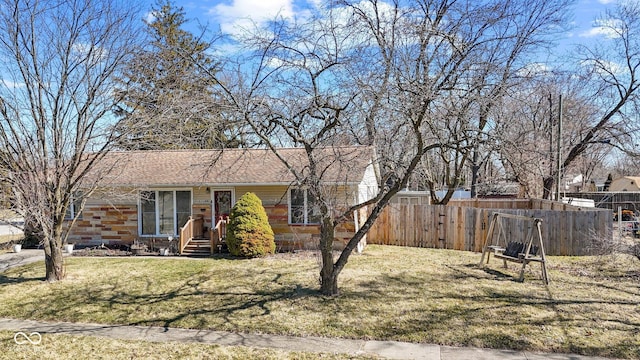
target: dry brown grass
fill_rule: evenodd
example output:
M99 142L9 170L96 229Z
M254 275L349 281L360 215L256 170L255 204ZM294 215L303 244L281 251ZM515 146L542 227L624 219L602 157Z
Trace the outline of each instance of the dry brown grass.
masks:
M534 264L526 273L524 284L514 281L518 274L515 265L505 271L500 262L493 260L485 270L477 267L481 254L455 251L395 247L369 246L363 255L353 256L340 278L342 296L330 298L318 295L318 261L314 255L278 255L262 259L242 260L215 258L197 260L178 258L67 258L67 281L51 284L42 281L43 264L34 264L0 274L0 316L17 318L119 324L152 325L244 332L391 340L538 351L565 352L626 358L635 358L640 351L640 261L628 256L621 256L605 261L600 258L549 257L550 286L545 286L540 279L539 267Z

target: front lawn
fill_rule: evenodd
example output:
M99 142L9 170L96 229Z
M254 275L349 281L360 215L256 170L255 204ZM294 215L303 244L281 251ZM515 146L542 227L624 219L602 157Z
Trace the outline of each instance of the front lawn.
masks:
M43 283L44 267L42 262L0 273L0 317L117 324L150 325L258 333L390 340L537 351L567 352L634 359L640 351L640 260L622 256L603 258L548 257L550 286L542 284L538 264L533 264L526 274L524 284L514 280L518 275L515 263L506 271L496 259L485 270L477 267L481 254L455 251L381 246L369 246L363 255L354 255L340 278L341 296L333 298L318 296L319 257L309 253L299 255L281 254L262 259L238 260L221 258L203 259L168 258L67 258L67 280L53 284Z

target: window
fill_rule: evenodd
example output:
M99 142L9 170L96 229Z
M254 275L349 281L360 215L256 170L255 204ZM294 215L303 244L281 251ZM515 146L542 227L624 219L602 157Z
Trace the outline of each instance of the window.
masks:
M141 214L140 218L142 223L141 226L142 234L156 234L156 224L155 201L155 191L142 191L141 194Z
M64 217L65 220L73 220L76 216L80 219L82 219L82 215L80 212L82 205L82 192L76 192L71 198L71 200Z
M316 199L305 189L290 189L289 194L289 224L316 224L320 223L320 214Z
M416 197L399 197L399 200L400 204L407 205L420 205L420 198Z
M159 190L157 191L142 191L140 194L140 227L142 235L177 235L180 228L184 226L191 215L191 191L185 190Z

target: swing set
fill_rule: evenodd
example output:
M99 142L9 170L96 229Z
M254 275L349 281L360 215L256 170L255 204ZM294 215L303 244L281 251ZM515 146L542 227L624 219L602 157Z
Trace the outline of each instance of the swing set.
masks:
M488 265L492 252L495 258L502 259L504 263L504 267L507 268L507 261L518 263L522 265L519 278L520 283L524 281L524 272L527 265L531 262L539 262L541 266L542 279L548 286L549 282L546 266L546 260L542 238L541 227L542 219L538 218L502 213L494 213L483 246L483 251L481 260L479 265L482 269L485 265L484 260L486 254L487 258L486 263ZM505 220L519 220L528 222L528 230L524 242L508 241L507 236L503 222ZM537 241L537 245L533 244Z

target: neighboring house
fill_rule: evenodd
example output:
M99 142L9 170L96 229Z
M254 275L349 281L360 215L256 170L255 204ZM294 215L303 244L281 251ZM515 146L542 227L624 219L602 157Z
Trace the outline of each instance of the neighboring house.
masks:
M564 179L571 179L569 180L565 180L563 189L563 192L574 193L590 192L594 192L605 191L606 179L587 179L581 174L573 176L566 175Z
M604 191L605 186L606 182L606 179L595 179L591 180L589 191L600 192Z
M634 176L625 176L620 178L613 180L610 185L608 191L613 192L636 192L640 191L640 177Z
M391 204L420 205L427 205L431 204L431 196L429 191L402 190L397 193L390 201ZM462 199L470 199L470 191L459 189L454 191L451 200ZM446 190L436 190L436 197L439 199L443 199L447 192Z
M430 193L427 191L403 190L395 194L393 198L390 200L390 204L418 205L426 205L430 204Z
M584 189L585 185L584 176L581 174L579 174L574 176L570 175L566 175L565 178L564 183L564 187L562 190L566 192L582 192Z
M182 150L111 152L89 178L99 178L100 187L86 202L80 218L70 232L69 242L87 245L112 244L168 246L167 241L173 238L184 247L188 237L209 238L198 246L214 251L221 219L226 219L237 199L247 192L254 192L262 201L275 234L277 247L281 249L306 248L317 247L318 222L314 200L303 185L297 184L294 175L270 149L227 149L223 150ZM317 164L333 207L340 210L374 197L378 191L377 166L374 162L374 153L371 147L355 146L317 149ZM306 174L309 162L303 148L297 148L278 149L278 154L297 170ZM358 229L362 217L355 214L336 229L337 243L345 243Z

